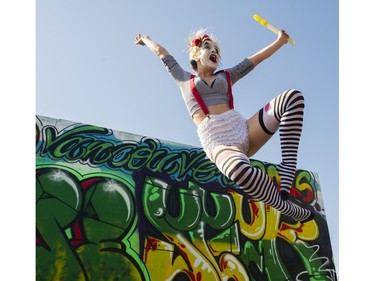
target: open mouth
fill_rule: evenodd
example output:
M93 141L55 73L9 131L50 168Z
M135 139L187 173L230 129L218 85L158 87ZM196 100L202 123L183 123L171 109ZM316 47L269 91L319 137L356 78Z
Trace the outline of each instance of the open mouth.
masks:
M217 63L217 58L215 54L211 54L209 57L209 60L214 63Z

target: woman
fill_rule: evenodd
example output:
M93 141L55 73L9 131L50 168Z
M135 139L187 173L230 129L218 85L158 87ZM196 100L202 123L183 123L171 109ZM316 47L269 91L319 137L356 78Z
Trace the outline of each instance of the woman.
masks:
M304 105L304 98L298 90L288 90L273 99L263 108L247 120L239 113L233 109L233 102L231 94L231 86L251 71L260 63L271 56L287 42L289 37L285 31L280 31L275 41L255 54L245 59L235 66L224 71L216 71L220 61L220 48L214 37L205 34L205 29L197 30L195 35L189 39L190 63L195 74L183 70L174 58L169 54L167 50L147 36L139 34L134 41L136 45L147 46L151 52L160 58L181 90L186 105L197 128L199 139L208 158L215 163L219 170L230 179L237 183L240 188L252 197L269 205L298 221L305 222L314 219L313 211L302 208L293 204L288 200L290 189L294 179L297 163L297 153L302 129ZM282 156L282 161L277 167L281 180L280 193L269 176L259 169L251 167L249 158L257 152L271 137L278 129L280 133Z

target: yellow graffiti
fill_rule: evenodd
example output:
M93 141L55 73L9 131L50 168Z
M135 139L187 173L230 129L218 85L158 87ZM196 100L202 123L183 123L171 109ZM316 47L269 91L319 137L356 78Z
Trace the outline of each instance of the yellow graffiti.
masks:
M232 278L239 281L249 281L246 270L236 257L232 254L226 253L230 248L228 244L224 243L221 247L223 251L219 259L219 265L216 261L211 253L208 258L205 256L208 252L203 253L196 249L181 235L173 235L173 238L170 234L166 236L173 243L169 243L150 236L146 237L145 244L144 260L150 274L151 280L173 280L179 273L183 274L193 281L214 280L228 280ZM178 258L172 259L176 250L181 254L176 257ZM211 244L206 247L211 248Z
M251 215L251 223L249 224L245 221L243 213L241 209L242 204L245 203L242 201L247 199L235 192L231 191L230 193L232 196L235 204L236 210L234 210L235 214L235 220L239 222L239 226L242 234L250 239L257 240L261 239L263 235L266 226L266 222L265 217L266 219L265 209L260 207L255 201L250 200L249 205L250 203L250 210L252 210Z
M221 270L223 274L224 278L220 280L231 280L246 281L250 280L243 265L239 262L237 258L231 254L225 253L220 257L220 262L219 260Z
M317 223L313 220L303 224L299 223L294 224L294 225L283 222L280 227L280 229L278 233L278 236L283 238L290 242L297 242L297 240L308 241L312 241L318 238L319 236L319 229Z
M247 223L244 219L244 215L241 209L244 200L246 200L243 196L234 192L230 193L234 200L236 208L236 220L239 224L240 232L249 239L256 240L264 239L265 240L271 240L279 237L291 242L295 242L299 239L305 241L313 241L319 237L319 229L317 223L313 220L303 224L297 222L294 224L290 224L282 222L280 226L280 212L273 208L261 202L250 200L248 202L251 212L251 222Z

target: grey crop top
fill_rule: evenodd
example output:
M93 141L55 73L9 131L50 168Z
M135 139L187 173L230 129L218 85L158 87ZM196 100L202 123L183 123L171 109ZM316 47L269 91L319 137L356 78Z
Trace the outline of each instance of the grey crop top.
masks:
M227 105L229 101L228 92L228 86L226 76L222 70L216 73L217 76L210 86L206 82L199 78L199 76L195 76L194 81L196 87L202 98L202 99L206 106L226 103ZM168 55L161 58L166 68L173 78L179 87L188 110L191 116L200 108L191 91L189 82L192 73L189 72L182 69L172 55ZM240 79L250 72L255 67L246 57L242 62L231 68L225 69L229 72L232 84L233 85Z

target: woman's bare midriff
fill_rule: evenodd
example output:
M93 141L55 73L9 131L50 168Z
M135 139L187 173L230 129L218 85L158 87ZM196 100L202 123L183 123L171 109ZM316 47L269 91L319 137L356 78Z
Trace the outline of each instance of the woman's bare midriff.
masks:
M218 104L216 105L212 105L207 107L210 114L211 115L220 114L230 110L229 106L226 104ZM194 122L195 122L196 126L199 126L206 116L205 115L201 109L200 109L194 113L192 117Z

